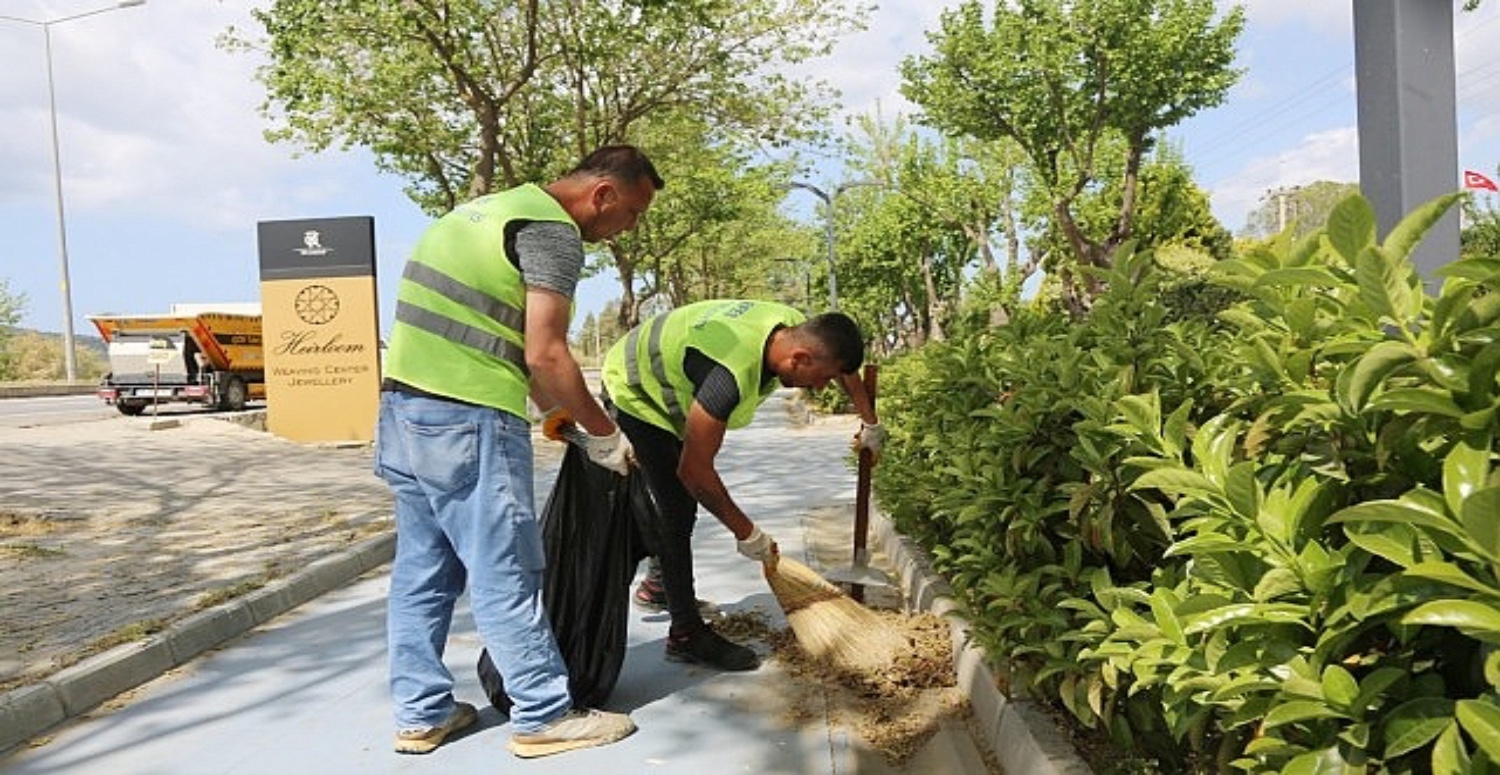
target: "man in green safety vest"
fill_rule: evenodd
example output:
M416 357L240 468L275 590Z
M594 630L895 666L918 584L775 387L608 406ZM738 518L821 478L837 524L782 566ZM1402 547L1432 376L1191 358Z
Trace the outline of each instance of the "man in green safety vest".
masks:
M633 228L664 183L647 156L631 146L604 146L588 156L569 173L545 187L529 184L474 199L439 219L423 234L406 266L398 289L396 314L384 365L375 468L394 493L397 542L391 573L388 612L389 683L394 702L398 753L428 753L477 718L474 705L456 701L443 654L456 600L468 585L476 627L513 701L511 752L530 758L615 741L635 731L630 716L572 707L567 670L542 605L543 541L534 510L533 461L527 400L568 409L587 435L580 441L591 460L624 474L631 452L629 441L591 394L566 342L573 296L585 258L583 243L604 240Z
M877 453L885 437L862 381L855 374L864 360L864 338L853 320L837 311L808 318L784 304L745 300L711 300L687 305L644 321L607 352L602 373L603 386L620 428L631 441L635 457L657 496L660 515L651 548L657 561L636 596L662 596L671 619L666 658L732 671L756 669L760 661L753 650L723 638L706 625L696 596L690 540L700 503L734 534L738 551L750 559L774 563L777 544L735 504L714 465L727 430L744 427L778 386L820 388L837 379L850 397L863 422L857 443Z

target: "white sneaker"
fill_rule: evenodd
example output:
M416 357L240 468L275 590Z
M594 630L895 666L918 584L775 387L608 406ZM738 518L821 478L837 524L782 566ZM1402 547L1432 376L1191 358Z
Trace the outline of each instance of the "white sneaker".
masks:
M609 744L629 736L637 729L628 715L592 709L573 709L534 733L514 733L508 747L511 752L520 758L533 758L583 748Z
M395 740L394 749L397 753L426 754L436 749L451 735L473 724L477 718L476 708L468 703L458 702L444 723L435 727L399 730Z

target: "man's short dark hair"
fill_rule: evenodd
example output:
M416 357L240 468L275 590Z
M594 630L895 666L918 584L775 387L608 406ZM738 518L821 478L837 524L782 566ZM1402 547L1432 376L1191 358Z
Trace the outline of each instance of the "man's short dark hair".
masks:
M644 178L649 180L656 191L664 188L665 182L660 176L649 158L640 150L633 145L604 145L585 157L567 176L594 175L606 177L632 185Z
M796 327L805 333L823 344L827 354L837 362L842 373L849 374L858 370L864 362L864 338L858 326L849 316L839 312L828 312L813 317Z

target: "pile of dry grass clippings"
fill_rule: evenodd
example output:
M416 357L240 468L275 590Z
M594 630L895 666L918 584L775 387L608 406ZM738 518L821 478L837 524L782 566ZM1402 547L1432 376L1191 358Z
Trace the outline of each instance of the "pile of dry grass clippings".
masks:
M765 574L799 644L813 658L827 661L834 666L858 670L876 668L889 664L909 643L900 630L874 612L857 602L802 563L786 558L782 558Z

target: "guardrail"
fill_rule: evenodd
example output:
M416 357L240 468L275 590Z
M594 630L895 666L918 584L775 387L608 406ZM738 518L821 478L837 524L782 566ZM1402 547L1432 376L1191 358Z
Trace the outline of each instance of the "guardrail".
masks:
M84 395L93 394L97 389L97 383L73 383L60 382L56 383L0 383L0 398L19 398L66 395Z

